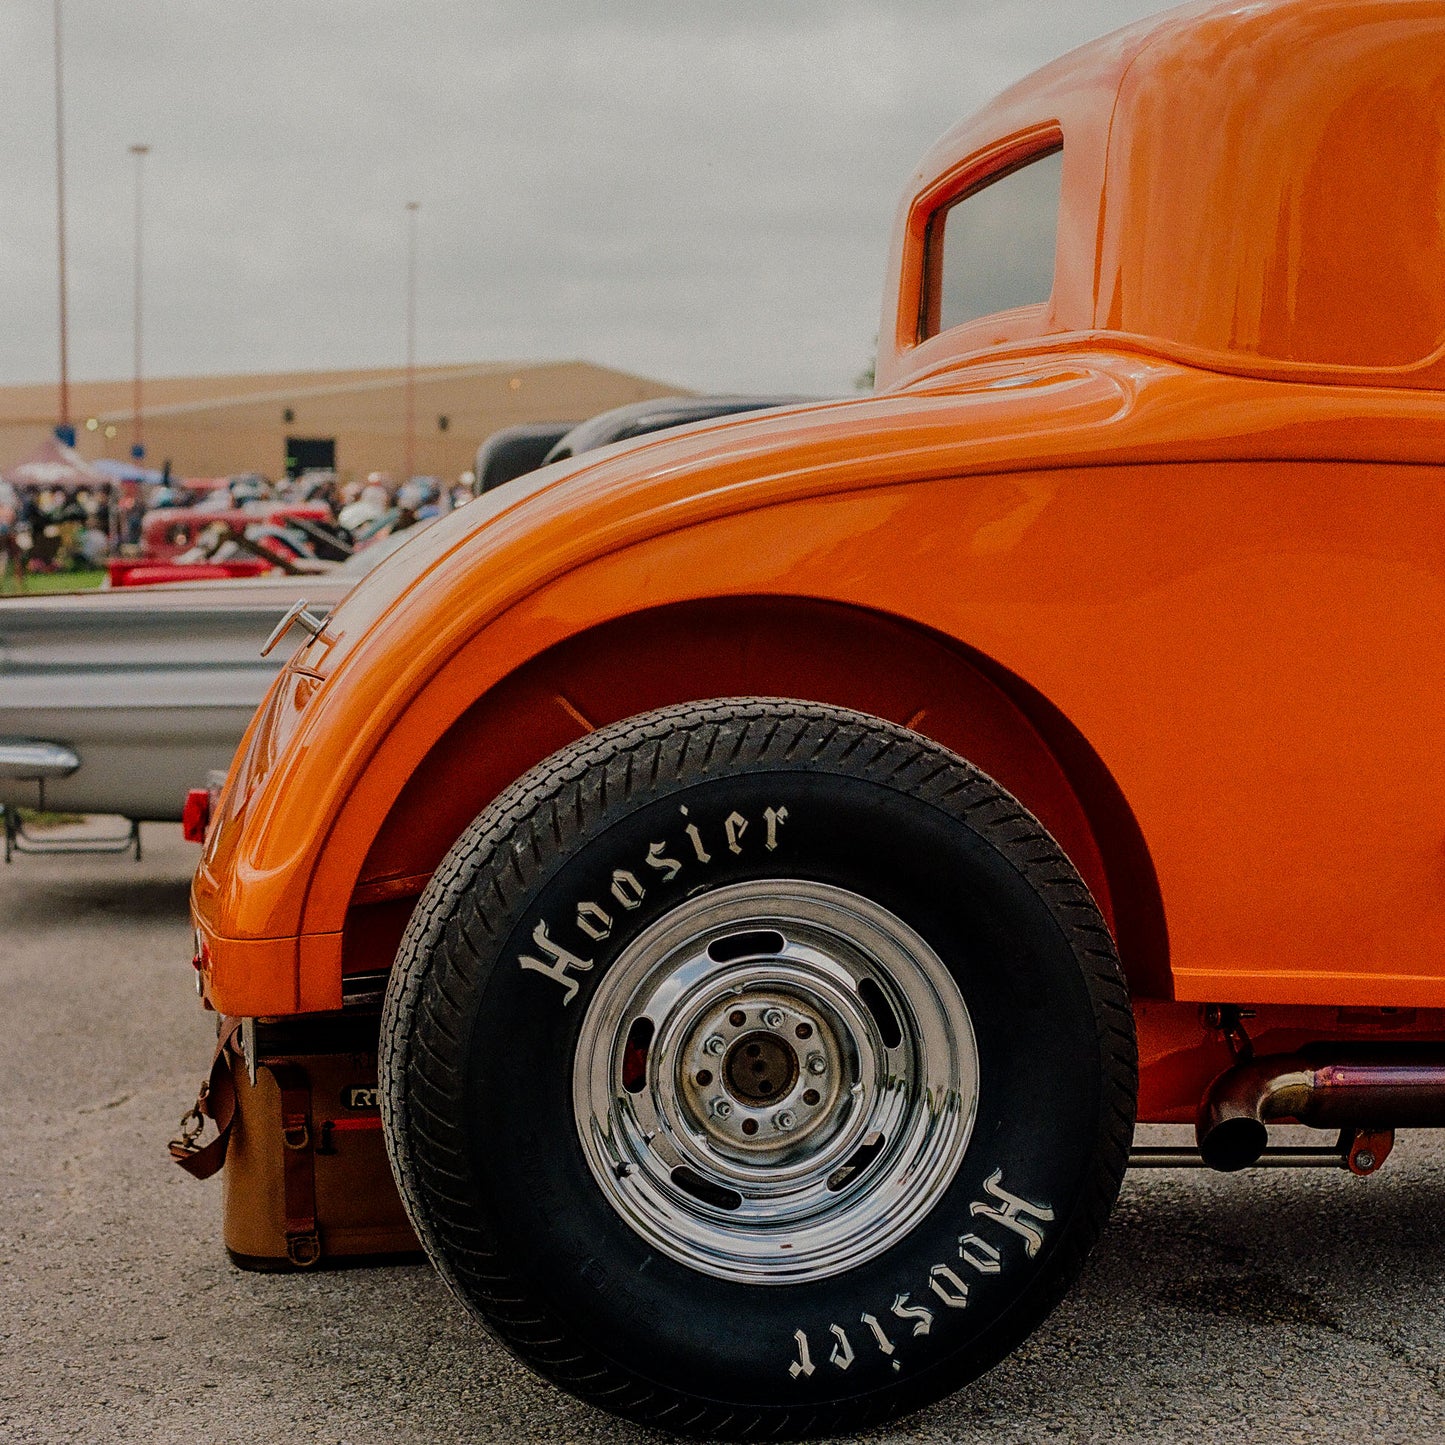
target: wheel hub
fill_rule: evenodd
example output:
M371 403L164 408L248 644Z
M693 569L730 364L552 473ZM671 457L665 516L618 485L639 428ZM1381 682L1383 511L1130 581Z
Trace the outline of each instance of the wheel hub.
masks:
M727 1088L741 1101L765 1106L791 1089L799 1075L797 1055L786 1040L764 1031L743 1036L729 1049L724 1070Z
M880 1253L916 1223L950 1182L966 1148L977 1104L977 1056L972 1027L956 982L929 945L900 919L858 894L801 880L755 880L700 895L672 910L624 949L601 982L582 1020L572 1083L578 1130L592 1174L612 1208L651 1244L687 1265L724 1278L771 1284L826 1277Z
M820 998L766 987L727 995L705 1009L690 1029L679 1057L680 1091L688 1118L724 1152L742 1151L748 1155L792 1149L838 1122L840 1095L850 1059L839 1039L839 1025Z

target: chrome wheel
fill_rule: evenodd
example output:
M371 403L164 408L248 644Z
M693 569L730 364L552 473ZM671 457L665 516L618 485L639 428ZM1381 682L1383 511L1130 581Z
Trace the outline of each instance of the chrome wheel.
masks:
M954 1176L966 1149L977 1106L978 1050L960 990L935 951L899 917L856 893L811 881L762 879L720 888L680 904L631 942L601 982L582 1019L573 1075L574 1114L589 1169L612 1208L653 1247L696 1270L738 1282L784 1284L828 1277L883 1253L927 1214Z

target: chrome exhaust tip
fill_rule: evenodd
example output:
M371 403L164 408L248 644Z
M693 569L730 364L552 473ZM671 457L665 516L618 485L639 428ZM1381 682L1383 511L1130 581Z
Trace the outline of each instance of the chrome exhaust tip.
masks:
M1445 1127L1445 1049L1417 1046L1319 1047L1294 1054L1267 1056L1236 1064L1219 1075L1206 1091L1196 1119L1196 1138L1201 1159L1209 1168L1231 1173L1257 1163L1267 1147L1268 1123L1290 1121L1314 1127L1388 1131L1398 1127Z
M1268 1141L1268 1130L1264 1123L1254 1118L1236 1117L1219 1121L1197 1135L1200 1155L1204 1164L1211 1169L1222 1172L1236 1172L1257 1163L1264 1152Z

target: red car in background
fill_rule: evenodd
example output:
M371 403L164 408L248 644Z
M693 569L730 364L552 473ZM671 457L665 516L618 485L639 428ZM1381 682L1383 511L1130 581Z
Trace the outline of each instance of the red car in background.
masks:
M263 576L274 570L274 563L262 557L237 557L226 560L195 563L182 563L141 558L117 558L108 560L106 586L111 588L140 586L161 583L219 580L234 578L253 578Z
M141 528L141 556L148 562L167 562L193 547L206 529L220 523L239 533L256 524L284 525L287 520L297 518L318 524L331 522L331 510L323 503L262 503L227 509L210 509L202 507L175 507L155 509L144 515Z

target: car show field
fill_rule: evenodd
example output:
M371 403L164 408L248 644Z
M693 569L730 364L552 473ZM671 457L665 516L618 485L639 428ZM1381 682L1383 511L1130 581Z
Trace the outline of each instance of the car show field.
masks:
M637 1441L663 1438L595 1411L545 1384L487 1339L424 1263L275 1276L233 1270L219 1242L220 1179L199 1186L173 1168L164 1147L191 1092L213 1021L196 1010L189 982L186 892L196 853L173 825L146 825L144 863L122 858L25 859L0 872L0 1247L0 1437L10 1445L142 1440L202 1445L467 1441ZM1023 1349L968 1390L864 1442L1181 1441L1216 1439L1430 1441L1445 1433L1445 1239L1438 1227L1445 1135L1407 1131L1383 1171L1363 1182L1341 1171L1133 1172L1079 1287Z

